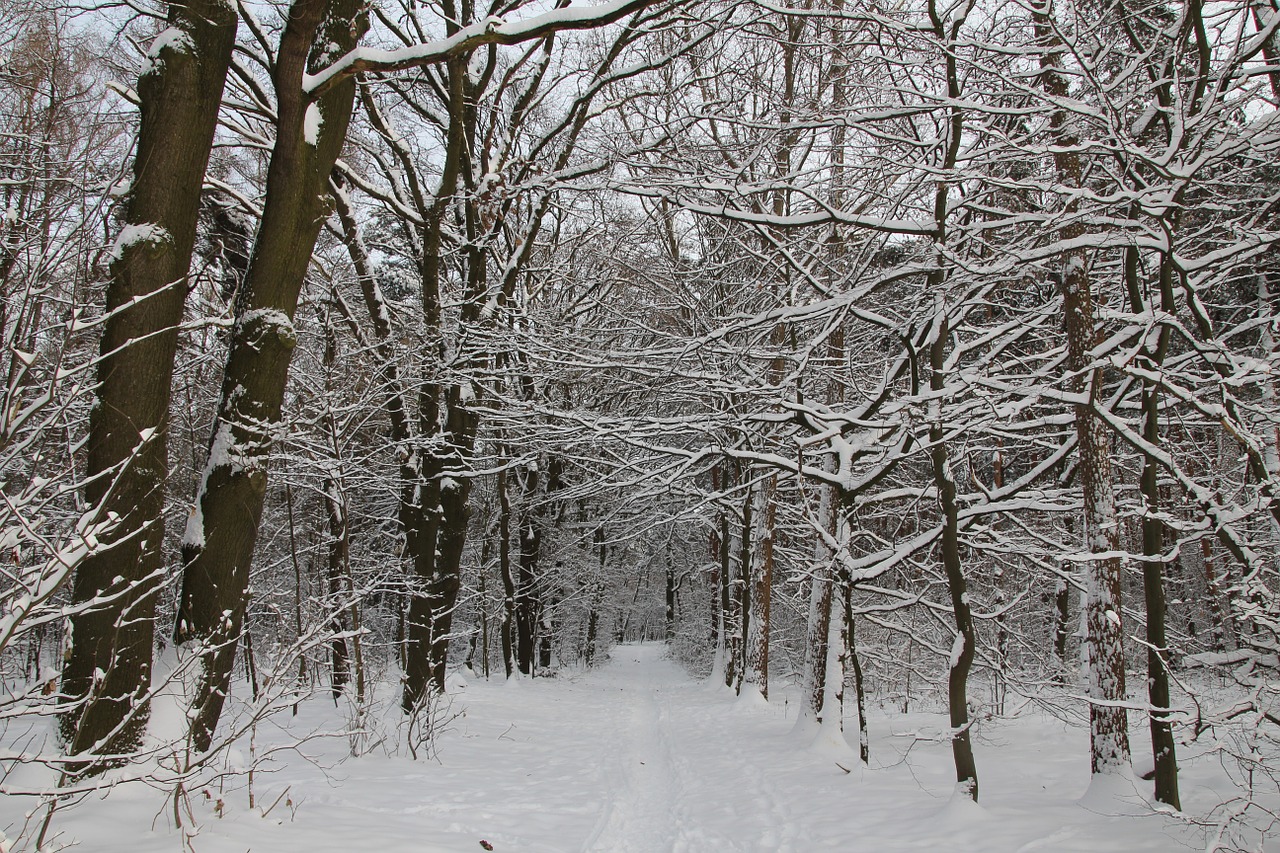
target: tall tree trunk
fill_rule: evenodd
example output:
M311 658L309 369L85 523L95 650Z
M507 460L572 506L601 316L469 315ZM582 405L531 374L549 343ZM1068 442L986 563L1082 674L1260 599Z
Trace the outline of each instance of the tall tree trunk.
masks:
M507 489L505 468L500 468L496 476L496 486L500 504L499 527L499 568L503 585L503 619L501 627L501 642L506 677L510 678L517 669L517 654L515 637L517 593L510 552L510 520L511 516L510 499Z
M926 284L935 297L935 311L929 351L930 378L929 419L930 455L942 517L941 557L951 599L956 630L948 669L948 699L953 757L956 771L957 791L977 802L979 794L978 781L971 740L967 693L967 681L976 651L976 636L967 591L967 584L960 558L957 494L946 442L943 402L946 383L946 357L949 329L944 288L947 280L946 258L942 249L947 240L949 190L946 181L938 181L934 200L934 219L937 268L929 274ZM954 170L964 131L963 114L958 104L962 96L955 52L952 46L964 21L963 13L943 19L935 3L929 0L929 13L936 37L944 50L948 99L946 147L940 164L944 174Z
M673 555L672 555L669 544L666 556L665 591L665 640L669 643L674 642L676 630L676 604L677 586Z
M608 551L603 527L598 527L595 533L595 543L598 550L598 571L596 579L591 582L591 591L588 602L588 619L584 644L584 662L587 667L591 667L595 660L597 638L599 633L599 615L605 589L604 578Z
M1066 659L1069 620L1070 586L1065 579L1059 578L1056 583L1053 598L1053 642L1055 670L1053 676L1054 683L1065 684L1067 668Z
M1143 571L1148 669L1149 724L1155 771L1155 797L1159 801L1180 810L1176 750L1170 710L1169 650L1166 635L1166 599L1164 587L1164 524L1159 515L1160 502L1157 461L1146 453L1141 474L1141 490L1144 501L1142 524L1144 562ZM1141 393L1144 440L1153 447L1161 444L1159 422L1159 388L1154 382L1143 381ZM1130 246L1125 253L1125 273L1133 313L1140 314L1147 310L1139 284L1139 249ZM1159 274L1159 290L1164 311L1171 313L1175 310L1172 285L1173 265L1168 255L1162 255ZM1151 370L1158 371L1162 368L1169 339L1168 327L1161 327L1154 345L1144 344L1142 355Z
M1088 657L1091 734L1091 769L1094 774L1129 773L1130 754L1125 707L1125 677L1121 604L1122 561L1119 557L1119 533L1110 456L1110 439L1102 420L1093 412L1102 372L1091 365L1091 351L1097 340L1087 249L1074 247L1064 250L1061 276L1070 390L1081 399L1073 405L1078 449L1078 470L1082 488L1085 553L1096 555L1085 564L1086 592L1085 620ZM1040 49L1041 84L1048 98L1058 102L1069 97L1068 79L1063 69L1063 47L1047 4L1033 4L1033 22ZM1054 106L1050 115L1050 134L1058 183L1067 188L1083 185L1083 166L1077 148L1079 142L1065 109ZM1062 213L1068 220L1057 235L1064 244L1077 243L1087 231L1077 217L1079 201L1069 200Z
M99 352L97 402L90 415L86 499L102 519L115 515L120 521L102 538L103 547L78 567L72 589L71 645L61 684L68 706L59 723L67 753L123 756L140 746L149 713L144 697L150 689L156 597L162 578L168 417L174 363L205 172L237 27L236 7L217 0L169 4L167 27L155 40L151 64L137 82L141 117L133 180L115 250L106 300L107 318ZM97 598L109 603L84 610L78 609ZM113 762L85 765L95 772Z
M1003 566L997 564L994 568L997 637L995 647L995 659L996 669L993 675L993 680L995 713L1001 716L1005 715L1008 690L1009 660L1009 622L1007 612L1008 597L1007 590L1009 579ZM992 454L993 487L997 490L1004 489L1004 460L1002 439L996 438L996 448ZM998 520L993 518L992 524L993 530L998 524Z
M425 698L430 689L443 690L443 682L434 685L434 657L448 641L448 625L459 580L443 567L444 555L442 536L447 498L453 511L466 507L465 495L445 495L446 491L458 492L458 480L443 481L455 453L449 445L447 386L437 381L426 382L418 394L417 418L420 441L441 447L441 453L415 449L412 489L404 491L408 501L402 500L402 515L406 520L406 538L413 574L406 632L406 671L402 706L407 713L413 711ZM445 261L443 255L447 215L465 174L468 111L465 102L467 57L451 59L444 67L447 124L444 159L439 187L427 210L420 238L423 254L419 257L423 329L429 338L427 374L436 376L443 371L446 356L442 285ZM456 15L448 16L445 35L452 35L460 27Z
M267 465L274 432L278 429L289 365L296 340L292 319L318 233L326 217L329 176L343 143L353 104L354 85L349 79L334 86L313 103L303 92L303 74L322 69L332 58L353 48L368 25L361 0L294 0L280 42L274 77L278 103L277 136L269 164L263 215L246 278L237 299L228 360L208 458L193 513L183 540L184 573L175 638L181 643L198 643L205 660L191 715L191 740L197 754L208 751L229 687L236 642L243 623L245 592L267 485Z
M735 596L733 606L736 618L731 659L730 684L740 696L747 667L746 639L750 634L752 617L751 608L753 581L753 509L756 486L748 488L743 500L738 548L739 553L738 570L734 583Z
M858 653L852 600L853 586L847 575L842 578L842 597L849 663L854 676L855 695L859 722L859 756L864 765L869 763L869 735L866 711L864 677Z
M750 591L749 618L746 638L744 683L747 688L757 690L763 698L768 699L770 621L774 562L774 546L777 475L771 472L755 490L752 572L749 579Z
M330 641L331 663L331 685L335 703L351 677L350 655L344 635L349 630L347 609L339 605L345 593L345 578L349 555L349 545L346 503L335 480L330 477L325 479L323 486L329 529L329 535L326 572L328 582L329 602L328 607L331 613L330 628L334 635Z
M538 595L538 562L540 551L540 534L531 503L536 496L539 471L534 467L526 471L523 490L525 503L521 512L519 528L519 569L516 585L515 615L516 619L516 662L518 670L525 675L532 675L535 663L535 645L536 623L539 608Z
M732 641L733 625L733 548L730 517L730 505L727 499L727 494L730 488L731 468L730 460L726 458L720 464L722 475L717 483L714 479L712 484L722 495L719 514L718 551L719 568L718 575L719 580L713 609L716 613L717 625L716 665L713 669L713 677L726 686L732 686L734 682L732 675L733 663Z
M816 553L811 579L802 678L800 720L820 721L822 717L826 675L831 601L831 582L829 560L824 544L820 542L815 549ZM825 492L821 499L820 513L824 516L828 500Z
M324 477L322 489L328 525L326 576L328 584L328 609L330 613L330 629L333 635L330 641L331 673L331 688L335 704L351 677L350 655L344 635L348 630L347 609L339 606L345 590L349 560L349 529L345 493L336 477L332 475ZM332 392L333 369L338 358L338 343L331 316L327 315L322 318L325 332L325 347L323 359L326 392ZM327 416L335 448L339 444L331 410Z
M835 552L820 533L815 550L803 679L802 713L821 723L831 716L840 721L842 714L844 645L831 646L832 637L841 642L847 637L840 618L839 601L833 595L837 573ZM820 487L819 524L833 542L841 542L841 501L836 486L823 483ZM835 406L843 401L843 383L838 377L844 361L843 328L838 328L832 331L827 343L828 368L838 376L831 382L828 394L829 405ZM823 465L827 473L834 473L837 465L835 454L829 454ZM828 684L828 678L834 664L838 661L840 684ZM839 697L842 704L826 708L827 699ZM831 618L834 609L837 618Z
M721 592L724 581L721 556L725 549L721 536L724 514L722 508L708 535L708 568L709 637L713 655L711 682L716 684L723 677L724 659L723 624L723 612L721 608ZM719 491L719 468L713 468L711 472L711 489L714 494Z
M939 297L933 340L930 347L931 389L933 396L930 402L930 427L931 457L935 483L943 516L941 555L951 599L956 630L949 666L948 699L953 757L956 770L957 790L978 801L978 781L970 734L967 692L967 680L976 652L976 637L959 550L956 485L950 467L942 414L941 395L945 388L946 346L949 333L945 305Z

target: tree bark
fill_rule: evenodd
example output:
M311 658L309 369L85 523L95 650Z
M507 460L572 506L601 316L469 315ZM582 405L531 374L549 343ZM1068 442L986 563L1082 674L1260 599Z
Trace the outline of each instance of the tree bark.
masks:
M1177 763L1170 709L1169 649L1166 634L1166 599L1164 587L1164 524L1159 515L1160 502L1157 461L1148 454L1144 458L1140 484L1144 502L1142 522L1143 548L1143 572L1148 670L1149 724L1155 771L1155 798L1159 801L1180 810ZM1161 444L1159 422L1159 388L1154 382L1143 381L1141 393L1141 408L1143 416L1143 438L1153 447ZM1125 252L1125 271L1133 312L1141 313L1147 310L1138 285L1139 249L1130 246ZM1144 344L1142 355L1151 369L1158 371L1162 368L1169 341L1168 327L1162 327L1153 346ZM1172 259L1162 254L1159 275L1159 289L1164 310L1171 313L1174 309L1172 282Z
M334 635L330 641L331 663L331 687L335 702L351 679L350 655L344 635L348 629L346 608L341 608L340 603L345 591L345 579L350 547L345 499L333 478L326 478L323 485L329 529L327 549L327 574L329 598L328 607L331 613L330 628Z
M107 319L100 347L97 402L90 415L86 499L103 519L114 515L120 520L103 539L104 548L88 557L76 572L71 596L73 609L102 598L110 603L74 613L70 620L71 643L61 686L67 705L59 726L68 753L121 757L139 747L150 711L144 698L150 689L156 597L162 579L168 418L174 363L205 173L237 27L236 9L220 0L193 0L168 6L168 27L154 42L152 63L137 81L141 118L133 180L116 246L106 300ZM84 766L96 772L114 761Z
M676 600L677 586L673 556L668 545L666 556L665 589L665 638L667 643L671 643L675 640L676 626Z
M976 652L976 636L959 549L958 507L955 482L950 467L942 416L941 395L945 388L946 345L949 332L944 303L940 302L935 320L934 339L930 345L931 389L934 395L931 401L930 436L933 473L943 517L941 555L951 599L956 630L949 667L948 699L953 757L956 770L957 789L976 802L978 798L978 781L970 734L967 692L967 680Z
M951 649L951 663L947 678L947 707L951 717L951 755L956 765L956 789L978 802L978 767L973 758L973 743L969 735L969 673L978 644L973 625L973 613L969 607L969 593L960 559L960 535L959 508L956 504L956 484L947 455L946 433L942 423L941 402L937 397L946 385L947 320L940 307L936 321L936 337L929 349L929 365L932 369L929 387L934 394L934 414L929 427L930 456L933 462L933 482L938 490L938 501L942 508L942 565L947 577L947 588L951 593L951 612L955 615L956 629L955 641Z
M1088 651L1091 736L1091 769L1094 774L1130 772L1130 751L1125 708L1125 677L1121 605L1122 562L1119 556L1119 535L1111 467L1109 434L1093 410L1102 372L1091 365L1091 352L1097 337L1087 252L1083 247L1064 250L1061 276L1070 390L1082 399L1073 405L1078 448L1078 469L1082 488L1085 553L1094 555L1086 564L1086 642ZM1033 21L1040 48L1041 86L1052 101L1068 98L1069 88L1063 68L1063 46L1046 3L1033 5ZM1052 107L1049 128L1058 183L1069 188L1083 184L1083 167L1076 146L1080 143L1064 108ZM1086 227L1077 219L1078 201L1070 200L1063 211L1068 223L1059 229L1058 238L1068 244L1084 236Z
M516 667L523 675L532 675L535 662L535 639L538 604L538 560L540 552L540 532L532 509L529 505L536 496L539 473L536 467L526 471L524 482L525 505L522 510L519 528L519 565L516 586L515 612L516 632Z
M864 677L857 649L856 631L852 602L853 585L846 574L842 579L842 595L845 629L847 637L848 658L854 677L855 696L859 723L859 756L864 765L869 763L869 734L866 714Z
M510 520L511 516L510 499L507 489L505 469L500 469L496 476L500 506L499 525L499 565L503 586L504 604L501 631L501 640L506 678L510 678L517 669L517 661L515 636L516 614L516 584L512 566L510 551Z
M949 190L946 182L940 180L935 191L934 206L935 243L937 268L928 275L927 284L936 301L929 353L930 378L929 419L930 457L942 516L941 557L951 599L956 630L948 669L948 700L953 758L956 770L957 790L976 802L980 794L971 740L967 693L967 681L976 651L976 637L967 591L967 584L960 558L957 489L950 465L943 414L943 396L946 384L946 350L950 334L944 289L947 280L946 259L941 249L947 241ZM929 13L935 35L944 49L948 99L952 102L948 108L946 145L941 164L945 173L955 168L964 130L963 115L958 104L962 94L953 43L964 21L963 14L943 20L934 1L929 1Z
M729 683L740 696L747 667L746 639L750 634L752 618L751 604L753 585L753 509L756 486L748 488L743 500L739 540L739 566L735 581L734 611L736 616L729 676Z
M755 491L753 550L750 580L750 615L746 637L746 645L744 682L747 687L757 689L763 698L768 699L770 621L774 562L774 547L777 475L771 472Z
M838 721L842 719L843 687L846 632L839 617L839 603L833 594L837 574L836 554L820 533L815 548L815 562L812 580L803 683L803 713L820 722L831 716ZM836 486L822 483L820 490L818 521L832 541L841 542L841 501ZM843 329L839 327L832 331L827 343L827 366L838 376L844 361ZM843 383L837 378L830 383L829 404L833 406L843 402ZM829 454L823 465L827 473L835 473L837 462L835 454ZM838 672L832 666L838 666L839 684L828 684L830 677ZM827 708L828 697L839 700L838 704ZM840 643L832 648L832 638Z

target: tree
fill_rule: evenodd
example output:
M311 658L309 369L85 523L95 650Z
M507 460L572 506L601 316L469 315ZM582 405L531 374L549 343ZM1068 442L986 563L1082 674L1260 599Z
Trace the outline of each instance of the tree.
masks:
M76 570L72 600L77 609L70 621L71 645L61 688L69 703L61 723L69 753L122 757L139 746L147 721L154 637L155 599L162 582L168 415L174 361L200 204L200 189L208 159L236 29L236 13L222 2L197 2L169 7L167 26L151 44L149 64L138 81L140 117L137 151L121 228L114 247L97 371L98 391L89 426L86 499L101 519L115 521L100 538L107 547L90 554Z

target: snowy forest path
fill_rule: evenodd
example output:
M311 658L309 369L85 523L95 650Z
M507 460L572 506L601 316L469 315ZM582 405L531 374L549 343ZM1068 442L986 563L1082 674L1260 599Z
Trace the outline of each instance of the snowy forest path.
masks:
M653 652L661 647L628 646L615 649L615 659L591 682L599 686L607 705L617 701L619 707L604 716L624 721L619 732L625 743L614 755L600 756L614 782L597 826L583 847L584 851L617 851L621 853L661 853L680 847L681 826L676 810L681 799L672 767L670 749L669 714L661 698L664 690L678 689L679 682L688 678L674 678Z
M433 740L409 757L394 681L379 682L366 754L351 757L342 714L326 695L302 703L297 717L281 714L240 743L228 760L243 768L258 755L252 798L235 776L188 789L197 853L376 851L380 853L697 853L903 853L1018 853L1168 853L1183 849L1188 830L1176 821L1159 818L1136 791L1104 809L1076 802L1088 784L1087 751L1046 749L1069 738L1084 743L1088 732L1047 717L1027 717L985 729L980 748L997 738L1011 758L983 763L983 805L952 797L954 774L942 712L876 713L872 720L872 767L863 770L854 750L796 725L795 690L783 680L773 684L769 703L692 678L660 644L614 646L606 663L589 671L562 670L553 677L504 681L452 674ZM87 848L104 853L168 853L177 848L167 793L140 786L67 812L63 840L88 839ZM7 833L25 817L6 813L0 796L0 828Z
M609 795L596 828L582 848L583 853L692 853L709 850L763 850L787 852L814 848L769 777L749 742L742 742L738 725L725 725L725 693L691 680L686 672L668 659L665 645L626 645L613 648L610 664L583 678L577 687L597 694L604 717L619 721L619 750L602 758ZM738 724L755 715L744 707L734 716Z

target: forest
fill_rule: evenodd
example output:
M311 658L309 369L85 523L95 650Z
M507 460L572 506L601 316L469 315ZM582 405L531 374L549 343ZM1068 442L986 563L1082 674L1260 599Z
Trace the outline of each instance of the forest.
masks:
M779 713L851 750L836 774L872 786L889 728L931 713L952 799L997 807L980 783L1006 732L1050 720L1081 736L1040 747L1080 757L1079 791L1117 790L1205 850L1272 850L1280 812L1280 8L1272 0L299 0L0 0L0 586L0 848L6 853L88 843L73 817L147 789L163 804L163 849L202 849L196 829L224 815L209 785L253 794L265 726L279 727L268 756L327 731L351 758L395 755L450 779L449 739L469 694L499 681L547 700L624 672L685 673L760 714ZM746 846L644 841L611 825L587 850L816 849L775 839Z

